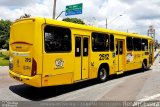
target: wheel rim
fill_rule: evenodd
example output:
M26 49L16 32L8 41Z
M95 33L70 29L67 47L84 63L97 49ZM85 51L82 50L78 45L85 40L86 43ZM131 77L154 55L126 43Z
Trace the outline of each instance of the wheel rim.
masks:
M145 69L147 69L147 67L145 63L143 61L142 66L142 68Z
M107 76L106 69L102 68L100 71L100 78L101 80L105 80Z

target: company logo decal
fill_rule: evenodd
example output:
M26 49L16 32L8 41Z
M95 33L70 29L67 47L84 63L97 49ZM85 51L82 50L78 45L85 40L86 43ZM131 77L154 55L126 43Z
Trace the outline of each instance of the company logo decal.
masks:
M55 60L55 69L60 69L65 67L63 67L64 65L64 61L60 58L59 58Z
M134 58L133 59L133 54L131 53L127 53L127 57L126 55L127 62L132 62Z

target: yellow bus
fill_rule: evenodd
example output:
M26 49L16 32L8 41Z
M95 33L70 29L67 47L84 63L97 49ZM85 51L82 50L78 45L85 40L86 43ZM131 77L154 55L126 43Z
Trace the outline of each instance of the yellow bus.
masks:
M113 74L121 74L128 71L140 68L144 70L148 68L152 65L154 59L153 46L153 39L147 36L136 34L131 34L124 32L117 31L83 25L60 21L44 18L27 18L16 21L11 27L9 47L10 45L10 56L9 73L11 77L23 83L36 87L41 87L52 86L57 85L70 84L90 79L96 78L102 82L106 81L109 76Z

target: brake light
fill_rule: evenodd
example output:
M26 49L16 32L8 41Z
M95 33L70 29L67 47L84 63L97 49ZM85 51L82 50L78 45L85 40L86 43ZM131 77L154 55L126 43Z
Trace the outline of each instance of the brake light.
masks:
M31 76L35 76L37 72L37 64L34 58L32 60L32 67Z

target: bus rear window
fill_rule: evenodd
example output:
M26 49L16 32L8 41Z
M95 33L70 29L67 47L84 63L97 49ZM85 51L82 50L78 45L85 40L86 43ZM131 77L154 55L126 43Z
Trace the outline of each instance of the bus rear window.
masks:
M67 52L71 51L71 33L70 29L66 28L57 27L53 26L46 26L44 29L44 33L45 47L45 51L48 52Z

